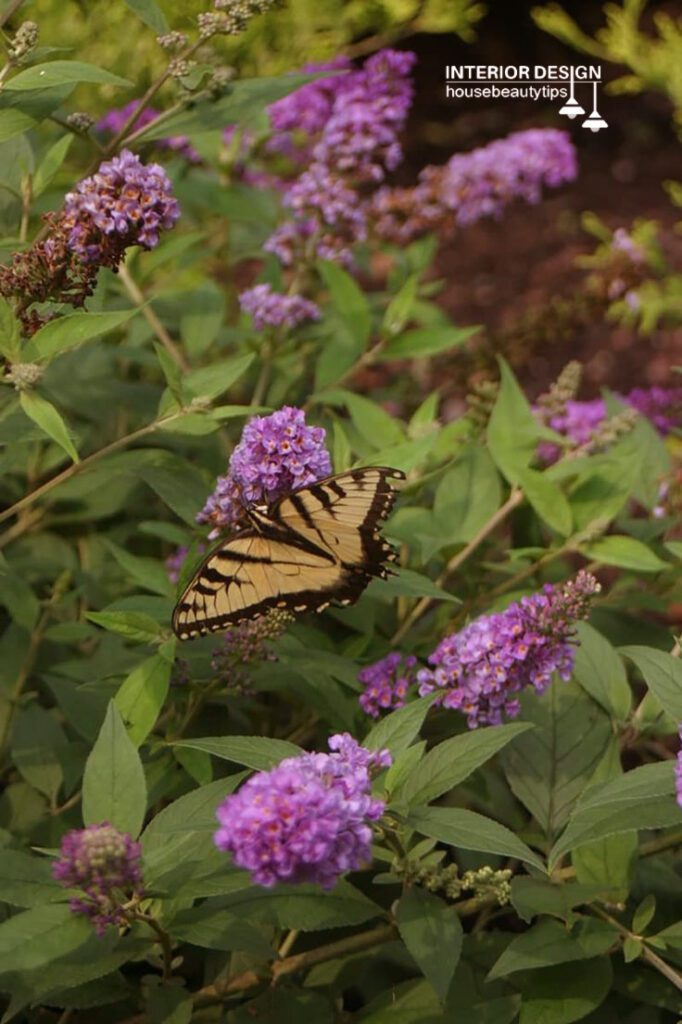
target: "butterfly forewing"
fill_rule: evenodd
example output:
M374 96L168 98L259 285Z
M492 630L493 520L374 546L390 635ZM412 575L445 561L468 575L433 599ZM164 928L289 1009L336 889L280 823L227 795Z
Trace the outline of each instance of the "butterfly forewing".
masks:
M396 495L389 478L405 478L401 472L379 466L346 472L300 489L280 500L258 518L259 532L247 531L220 545L207 557L184 592L173 614L173 629L180 638L222 630L242 621L256 618L277 607L292 611L322 610L332 601L348 604L355 602L372 578L387 574L382 564L394 555L391 547L382 540L377 528L390 512Z

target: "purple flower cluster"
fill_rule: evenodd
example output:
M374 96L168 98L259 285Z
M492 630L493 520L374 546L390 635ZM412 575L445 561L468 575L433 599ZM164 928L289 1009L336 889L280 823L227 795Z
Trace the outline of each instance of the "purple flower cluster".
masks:
M412 100L412 88L409 76L415 59L413 53L383 50L367 60L363 68L309 85L272 106L271 119L277 133L270 142L270 148L291 154L297 145L296 131L299 127L310 133L304 143L313 162L284 192L284 205L292 211L292 220L285 222L271 237L264 247L276 255L285 266L316 256L350 265L352 261L351 247L367 237L366 204L355 189L364 183L382 181L387 171L396 168L403 156L398 140ZM311 99L310 110L305 110L305 95ZM319 131L317 139L310 136Z
M500 724L504 716L515 717L519 712L518 692L531 685L539 694L547 688L555 671L565 681L571 676L574 660L573 640L575 622L587 616L591 599L601 588L590 573L581 571L574 580L557 587L547 584L542 591L511 605L503 612L479 617L459 632L445 638L428 659L433 668L418 671L419 691L422 696L435 691L443 691L437 702L466 714L470 729L487 724Z
M270 503L285 494L323 478L331 473L331 460L325 445L325 432L323 428L306 425L304 412L296 407L285 406L279 410L265 417L255 417L246 424L239 443L232 453L227 474L218 478L215 489L197 518L198 522L211 524L213 528L210 537L218 536L222 529L239 527L243 523L245 506L255 503Z
M300 163L310 154L311 140L320 134L331 117L338 91L342 88L348 75L336 75L312 81L267 107L273 134L267 143L267 151L278 152ZM327 71L350 71L351 65L349 59L342 56L328 62L305 64L300 71L309 74Z
M261 331L269 327L285 327L292 329L307 321L320 319L321 314L319 306L299 295L289 295L276 292L267 284L259 284L241 293L239 299L241 309L251 315L255 329Z
M622 401L647 418L661 435L665 436L682 425L682 388L666 388L654 386L650 388L635 388L626 395L618 396ZM553 430L567 438L573 447L579 447L591 441L608 417L606 402L602 397L586 401L568 400L562 410L549 418L548 424ZM542 441L538 453L543 462L550 463L556 460L560 454L558 445Z
M366 667L359 672L358 679L365 687L364 693L359 696L359 702L364 712L376 719L382 711L391 710L403 707L409 689L416 681L415 667L418 661L413 655L404 656L399 652L392 652L375 663Z
M282 635L294 617L282 609L272 609L258 619L244 622L227 630L224 634L221 647L214 650L211 662L211 667L216 676L223 680L226 688L233 693L244 695L251 694L251 678L247 666L258 662L279 660L269 644Z
M121 108L110 110L96 125L97 130L106 135L116 136L124 127L134 112L140 105L140 99L134 99ZM169 149L177 152L190 163L199 163L201 159L200 155L185 135L179 135L160 139L154 141L154 146L160 149ZM145 107L131 125L130 131L138 131L152 123L159 117L159 111L150 107Z
M648 388L636 388L630 391L624 400L633 408L648 419L661 435L665 436L673 430L682 427L682 387L668 388L655 386Z
M372 207L373 228L380 237L399 243L404 243L433 228L467 226L485 217L499 217L507 206L517 198L533 204L540 200L543 187L556 187L577 177L576 153L567 133L554 129L531 129L515 133L467 153L457 153L442 167L428 166L421 172L418 185L413 189L382 189L374 196Z
M120 925L126 919L121 906L133 897L141 897L143 893L141 866L141 847L129 834L121 832L107 822L68 832L61 841L60 856L52 865L53 876L63 887L80 889L84 895L70 899L70 907L73 912L87 915L91 920L97 933L101 936L110 924Z
M162 167L157 164L143 164L137 156L124 149L120 155L107 162L102 163L96 173L78 183L74 191L66 194L63 223L69 234L69 243L74 253L86 263L115 267L120 263L126 248L135 245L151 250L158 244L160 232L172 228L180 215L179 206L172 194L171 183Z
M216 810L220 827L214 836L218 849L232 853L235 864L248 870L254 883L268 887L280 882L296 883L315 882L330 890L345 872L359 869L371 859L372 822L381 818L385 802L371 797L371 773L391 764L388 751L372 752L362 747L348 734L331 736L329 743L330 753L305 753L285 760L272 770L255 774L233 795L229 796Z

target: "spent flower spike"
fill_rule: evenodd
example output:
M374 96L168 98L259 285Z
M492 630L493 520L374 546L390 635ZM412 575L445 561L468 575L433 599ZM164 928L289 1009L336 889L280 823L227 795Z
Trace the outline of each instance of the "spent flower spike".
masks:
M83 828L70 831L62 838L59 857L52 865L53 876L63 887L81 889L82 895L71 898L69 904L72 911L89 917L98 935L102 935L109 925L119 925L125 922L124 904L132 898L143 896L143 884L141 866L141 846L128 834L120 831L106 821Z
M512 604L504 612L478 617L462 630L443 639L428 659L432 668L421 669L418 673L420 695L438 692L437 703L465 714L470 728L488 724L500 724L505 717L515 718L520 710L518 693L531 686L540 694L548 687L555 671L562 680L569 680L573 668L575 622L588 616L591 599L601 587L591 574L581 570L575 579L559 586L547 584L542 591Z
M332 888L343 873L359 869L371 860L372 823L381 818L385 803L371 796L372 774L391 764L388 751L368 751L348 734L331 736L329 743L330 753L306 753L284 760L271 771L254 774L235 795L228 796L216 811L220 826L215 835L216 847L232 854L235 865L249 870L253 883L268 887L280 882L294 883L315 882L327 889Z
M198 522L212 524L211 538L218 536L223 528L237 528L243 523L245 506L256 503L269 503L299 487L306 486L329 475L332 469L330 457L325 445L326 432L322 427L307 426L303 410L288 405L265 417L255 417L246 424L239 443L232 453L227 474L218 478L215 489L197 517Z

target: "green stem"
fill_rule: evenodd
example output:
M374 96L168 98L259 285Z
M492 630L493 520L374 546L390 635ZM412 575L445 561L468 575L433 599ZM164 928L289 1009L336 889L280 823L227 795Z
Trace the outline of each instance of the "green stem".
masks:
M634 939L642 943L642 950L641 955L643 959L669 981L675 987L682 992L682 975L647 946L644 937L637 935L601 908L593 908L595 914L616 928L621 937Z
M146 301L143 293L132 277L125 262L118 268L118 275L126 291L152 329L161 344L166 350L175 363L185 372L189 372L190 368L182 352L170 336L152 308Z

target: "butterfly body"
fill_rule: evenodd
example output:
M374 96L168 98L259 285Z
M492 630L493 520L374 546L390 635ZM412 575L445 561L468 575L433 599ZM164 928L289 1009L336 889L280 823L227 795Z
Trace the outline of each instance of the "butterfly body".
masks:
M254 505L245 510L249 526L218 546L205 559L178 602L173 617L173 629L180 639L227 629L233 625L259 617L274 608L296 612L324 610L332 601L346 606L355 602L372 579L388 575L384 563L395 558L394 549L383 540L377 529L393 508L396 493L389 480L405 478L402 472L384 467L366 467L326 478L282 497L271 506Z

